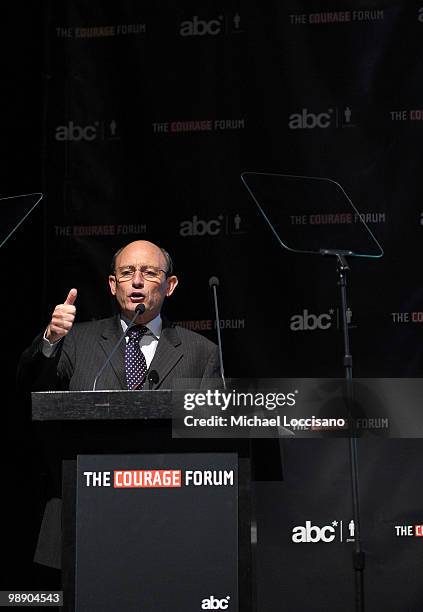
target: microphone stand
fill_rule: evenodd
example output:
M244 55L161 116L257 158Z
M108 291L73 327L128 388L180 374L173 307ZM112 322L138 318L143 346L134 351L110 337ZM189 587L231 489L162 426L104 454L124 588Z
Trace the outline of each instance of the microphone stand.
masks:
M220 331L220 320L218 308L217 291L216 287L219 286L219 280L216 276L212 276L209 280L209 286L212 288L214 300L215 318L217 332L218 346L219 360L220 372L223 384L223 387L226 392L226 382L225 378L223 361L222 348L221 336Z
M324 256L332 256L336 257L337 264L338 284L340 288L341 298L342 322L344 349L343 365L345 370L347 411L350 425L349 436L350 475L352 491L353 518L355 526L355 539L352 557L355 580L355 611L364 612L364 580L365 554L361 546L360 506L359 501L359 483L357 438L355 434L355 422L353 418L353 391L352 356L350 350L347 310L347 274L350 270L346 257L355 254L351 251L321 249L320 254Z

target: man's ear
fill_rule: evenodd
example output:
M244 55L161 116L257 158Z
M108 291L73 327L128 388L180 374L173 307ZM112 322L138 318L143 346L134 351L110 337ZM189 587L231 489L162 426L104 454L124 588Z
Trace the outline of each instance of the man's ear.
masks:
M178 284L178 278L174 275L167 278L167 283L166 296L169 297L172 295L175 289Z
M115 296L116 294L116 277L113 275L109 275L108 279L109 283L110 290L112 295Z

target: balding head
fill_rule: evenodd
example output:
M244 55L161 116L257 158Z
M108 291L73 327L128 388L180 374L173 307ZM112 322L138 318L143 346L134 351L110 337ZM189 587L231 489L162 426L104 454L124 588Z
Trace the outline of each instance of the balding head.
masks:
M112 265L112 272L109 277L109 284L112 295L116 297L123 315L128 318L132 318L137 304L143 303L146 309L144 314L137 319L138 325L147 323L158 315L161 309L164 299L172 294L178 283L177 277L173 275L172 262L166 251L149 241L139 240L130 243L114 254Z
M169 276L173 274L174 270L174 265L171 257L167 251L163 248L149 241L140 240L132 242L125 246L118 249L113 256L111 264L111 274L114 274L116 269L116 261L121 252L130 247L137 245L141 247L144 245L151 245L149 246L160 250L164 257L166 261L166 265L163 269L166 271L166 275Z

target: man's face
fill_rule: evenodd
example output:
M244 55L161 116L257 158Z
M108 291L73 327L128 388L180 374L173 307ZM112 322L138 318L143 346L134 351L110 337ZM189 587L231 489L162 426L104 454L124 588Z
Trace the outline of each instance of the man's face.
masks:
M128 245L121 251L116 259L115 268L115 275L109 275L109 284L112 295L116 297L123 315L128 318L132 318L137 304L141 303L145 304L145 313L137 318L137 323L147 323L159 314L165 297L172 294L178 283L177 276L166 277L167 265L166 259L160 249L152 243L145 241L136 241ZM139 269L157 272L157 276L154 280L144 278Z

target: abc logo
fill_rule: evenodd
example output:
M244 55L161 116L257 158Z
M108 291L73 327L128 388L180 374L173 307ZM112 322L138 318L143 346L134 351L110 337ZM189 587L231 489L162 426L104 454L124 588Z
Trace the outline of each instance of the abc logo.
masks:
M228 596L222 599L215 598L212 594L209 598L202 600L202 604L201 609L204 610L226 610L229 608L229 604L230 596Z
M320 329L321 330L326 330L331 326L332 322L331 315L324 313L320 315L316 315L308 312L308 310L304 309L302 314L293 315L290 320L290 329L293 331L308 331Z
M213 36L217 35L221 32L222 26L222 17L208 21L198 19L198 16L194 16L192 21L185 21L181 23L180 28L180 35L185 37L190 36L202 36L209 35Z
M312 543L323 542L327 543L332 542L335 538L335 529L331 526L318 527L312 525L311 521L306 521L305 527L301 526L296 526L292 531L292 541L295 543Z
M207 221L198 219L197 215L194 215L191 221L189 220L181 222L180 227L180 236L184 237L191 236L203 236L207 235L214 236L220 233L221 229L221 215L218 219L214 219Z
M68 125L60 126L57 127L55 135L55 139L58 141L71 141L75 142L84 141L91 141L95 140L97 136L97 132L98 122L96 122L92 125L83 126L75 125L73 121L69 121Z
M301 113L295 113L290 115L288 125L290 129L313 129L317 127L320 128L326 128L330 126L333 109L328 109L328 112L324 113L316 114L308 112L307 108L303 108Z

